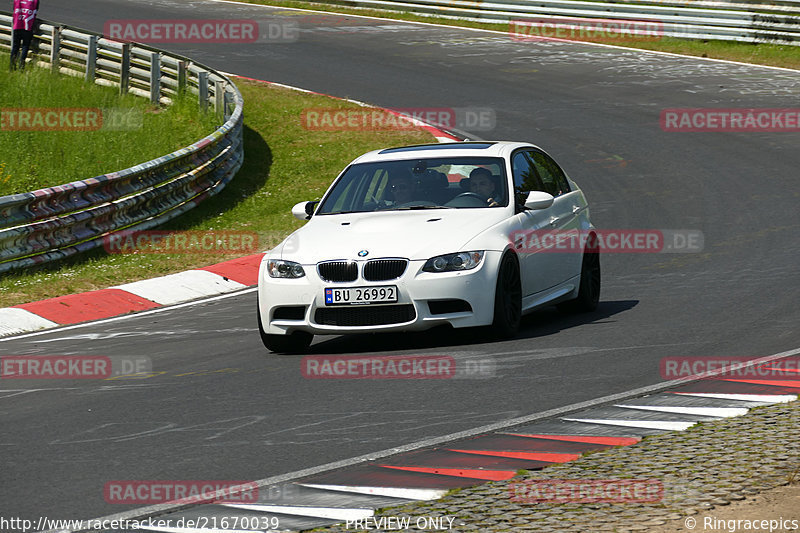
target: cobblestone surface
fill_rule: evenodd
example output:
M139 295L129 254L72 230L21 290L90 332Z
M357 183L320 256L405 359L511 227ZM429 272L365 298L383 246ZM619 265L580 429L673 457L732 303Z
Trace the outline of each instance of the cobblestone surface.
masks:
M375 517L410 517L410 531L421 530L415 527L416 520L422 517L444 517L454 519L449 531L514 532L616 532L641 531L739 500L766 490L800 480L800 400L791 403L754 408L744 416L700 423L685 431L647 437L637 444L591 453L571 462L550 466L542 470L522 474L508 481L487 483L479 486L452 492L440 500L403 505L380 510ZM658 480L663 488L663 497L655 503L514 503L511 486L521 483L530 484L545 480L607 480L612 479ZM382 530L347 527L343 524L315 530L333 533Z

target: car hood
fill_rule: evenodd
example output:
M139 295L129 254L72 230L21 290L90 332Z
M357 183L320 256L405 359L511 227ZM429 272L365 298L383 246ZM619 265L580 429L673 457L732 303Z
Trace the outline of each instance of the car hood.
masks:
M461 251L463 246L474 237L506 218L506 209L489 208L485 209L433 209L414 211L403 211L377 212L314 216L307 224L291 235L275 249L272 255L303 264L314 264L320 261L334 259L368 259L384 257L401 257L414 260L427 259L439 254Z

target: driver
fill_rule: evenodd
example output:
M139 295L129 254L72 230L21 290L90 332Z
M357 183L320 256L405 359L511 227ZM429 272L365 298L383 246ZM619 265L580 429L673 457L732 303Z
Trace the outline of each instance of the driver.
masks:
M390 174L389 179L388 186L395 204L403 204L412 201L415 195L415 181L409 173L405 172L394 172Z
M497 200L498 196L491 171L485 168L479 167L471 171L469 178L469 183L470 191L479 195L486 200L490 207L498 206L499 204Z

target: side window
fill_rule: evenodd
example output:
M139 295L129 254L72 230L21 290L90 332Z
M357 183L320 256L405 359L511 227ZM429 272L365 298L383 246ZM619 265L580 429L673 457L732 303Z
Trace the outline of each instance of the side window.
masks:
M545 191L541 178L538 173L536 167L526 155L526 152L520 151L515 154L512 159L512 170L514 181L515 192L517 196L528 192L537 190L541 191Z
M536 151L526 153L532 159L544 186L543 190L551 194L555 197L570 192L569 184L564 173L555 161L544 153Z

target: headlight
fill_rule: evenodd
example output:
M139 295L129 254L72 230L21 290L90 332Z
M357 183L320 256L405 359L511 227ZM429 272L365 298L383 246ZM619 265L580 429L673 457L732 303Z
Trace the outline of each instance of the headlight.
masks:
M423 271L430 272L440 272L469 270L473 269L479 265L482 260L484 253L483 251L472 251L470 252L463 252L450 254L434 257L428 260L423 267Z
M288 261L274 259L268 260L267 271L270 277L275 278L300 278L306 276L303 267L299 263Z

